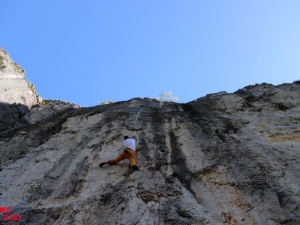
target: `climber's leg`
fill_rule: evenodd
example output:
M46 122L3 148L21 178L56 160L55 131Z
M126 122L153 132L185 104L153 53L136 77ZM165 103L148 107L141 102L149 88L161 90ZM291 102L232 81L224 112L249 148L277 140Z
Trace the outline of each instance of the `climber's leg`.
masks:
M120 161L121 161L127 158L126 155L125 151L124 153L123 151L118 157L112 160L107 161L109 162L109 165L113 165Z
M127 157L130 162L131 166L134 170L138 170L140 169L136 166L135 155L135 151L131 149L130 148L129 153L125 154L129 157Z
M130 161L131 167L137 164L136 163L136 162L134 157L131 157L127 159Z
M135 170L139 170L140 169L136 166L135 155L135 151L133 149L129 149L129 151L130 152L126 153L124 151L115 159L109 160L106 162L101 163L99 166L101 167L105 165L106 164L113 165L122 160L126 159L126 158L128 159L130 163L132 168Z

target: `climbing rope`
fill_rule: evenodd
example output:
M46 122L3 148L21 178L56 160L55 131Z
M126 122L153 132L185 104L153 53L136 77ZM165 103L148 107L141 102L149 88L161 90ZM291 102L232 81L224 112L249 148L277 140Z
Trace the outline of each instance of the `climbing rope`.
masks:
M157 190L156 186L155 181L153 170L152 162L151 160L150 149L145 149L145 150L137 152L136 152L135 156L137 156L141 153L147 150L149 153L150 169L151 167L152 176L155 190L157 198L159 204L158 213L159 220L158 221L158 225L160 225L160 201Z
M154 177L152 164L151 160L150 149L148 149L149 153L149 158L150 164L152 175L154 185L156 193L157 199L159 204L158 215L159 219L158 224L160 225L160 201L157 190Z
M37 219L34 215L26 201L23 199L19 204L17 208L19 212L20 208L21 210L21 206L22 202L24 202L30 211L33 216L35 220L38 224L39 225L40 225ZM0 196L0 200L1 200L10 208L11 208L4 200L4 198L3 200ZM27 224L22 218L21 221L26 225L27 225ZM12 211L16 214L17 214L15 210L13 208Z
M135 153L135 156L137 156L141 153L150 149L146 149Z

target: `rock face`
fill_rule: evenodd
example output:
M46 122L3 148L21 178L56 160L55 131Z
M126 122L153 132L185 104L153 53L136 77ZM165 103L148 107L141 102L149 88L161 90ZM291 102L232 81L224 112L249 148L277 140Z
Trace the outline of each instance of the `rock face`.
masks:
M38 95L33 84L30 83L25 77L25 71L21 68L19 64L13 62L8 54L4 50L0 48L0 131L6 130L13 126L15 126L19 119L25 115L32 106L42 102L42 98Z
M277 85L264 84L245 87L232 94L224 93L212 94L185 104L169 103L161 103L155 100L137 98L124 102L88 108L77 108L57 102L47 102L33 107L19 122L18 128L0 132L0 157L1 161L0 182L0 197L15 210L23 198L28 204L40 224L160 224L174 224L300 224L300 97L300 83ZM116 165L99 168L99 163L115 158L122 150L122 142L125 135L136 138L138 156L136 158L140 171L133 172L127 160L120 162ZM37 224L23 201L18 212L27 224ZM152 177L151 166L160 202L160 210ZM0 217L0 224L13 224L13 222L2 222ZM0 199L0 207L6 206Z
M0 48L0 102L3 102L11 104L15 103L25 105L29 108L34 105L42 102L42 98L38 95L33 84L30 83L25 77L25 71L21 68L19 64L13 62L10 57L5 51Z

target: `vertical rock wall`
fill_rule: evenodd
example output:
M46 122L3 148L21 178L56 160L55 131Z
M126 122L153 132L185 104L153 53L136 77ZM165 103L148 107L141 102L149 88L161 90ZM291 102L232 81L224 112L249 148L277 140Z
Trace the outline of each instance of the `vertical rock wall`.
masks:
M154 100L138 99L96 107L72 109L67 107L59 113L53 113L54 105L50 111L45 110L49 105L40 105L32 109L24 118L27 125L10 133L0 134L1 169L0 174L0 196L15 208L23 198L28 202L40 224L158 224L158 204L150 166L153 165L155 181L161 205L160 216L162 224L300 224L300 169L299 164L300 134L300 85L296 83L276 86L266 84L246 87L232 94L222 93L213 94L185 104L167 103L163 104ZM133 172L126 160L112 166L99 167L99 163L116 157L122 150L122 142L125 135L136 138L138 156L136 158L140 171ZM27 224L35 224L34 219L24 204L19 212L23 217ZM44 111L43 116L38 112Z

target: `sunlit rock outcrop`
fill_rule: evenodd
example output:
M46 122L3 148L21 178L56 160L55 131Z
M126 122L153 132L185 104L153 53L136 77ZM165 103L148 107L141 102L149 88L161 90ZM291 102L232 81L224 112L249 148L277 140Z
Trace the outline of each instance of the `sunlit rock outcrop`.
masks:
M8 54L4 50L0 48L0 102L8 103L11 104L15 103L16 104L20 104L25 105L29 108L34 105L42 102L42 98L38 95L35 89L35 86L28 81L25 77L25 72L19 64L13 62Z
M33 84L30 83L25 77L25 72L19 64L13 62L10 57L5 50L0 48L0 131L8 130L13 126L15 127L20 119L25 115L32 106L42 102L42 98L38 95Z

